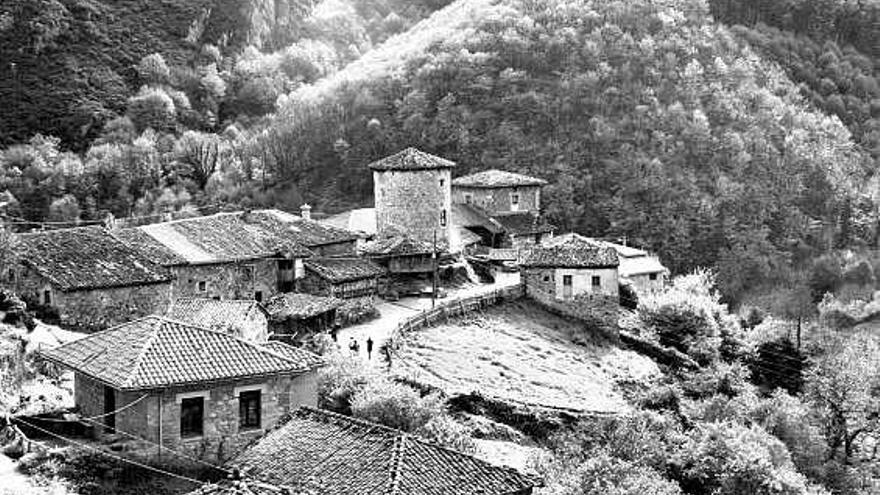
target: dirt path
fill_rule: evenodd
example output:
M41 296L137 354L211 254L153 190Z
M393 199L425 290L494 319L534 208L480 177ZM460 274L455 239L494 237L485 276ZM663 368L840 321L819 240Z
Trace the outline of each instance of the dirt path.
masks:
M376 307L380 313L381 317L362 324L340 329L337 335L337 340L340 347L347 353L350 340L354 338L359 345L358 357L368 360L367 346L366 342L369 337L373 340L373 351L370 357L370 362L378 365L382 365L382 357L379 350L400 322L407 318L417 315L421 311L431 309L431 298L403 298L398 301L381 301ZM494 284L488 284L474 285L459 289L450 290L447 297L437 301L443 303L456 299L489 293L495 290L519 284L519 273L499 273Z

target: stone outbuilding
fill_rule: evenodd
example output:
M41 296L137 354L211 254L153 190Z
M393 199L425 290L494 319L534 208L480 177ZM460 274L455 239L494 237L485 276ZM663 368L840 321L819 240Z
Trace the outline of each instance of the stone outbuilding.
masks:
M566 241L549 246L535 247L525 251L520 261L521 279L526 296L557 312L593 323L603 328L616 329L619 306L619 261L616 252L612 248L598 246L581 237L573 237Z
M439 242L448 243L452 235L451 207L452 203L451 190L451 171L455 166L454 162L412 148L408 148L400 152L370 164L373 174L377 234L382 237L405 234L422 241L431 242L435 239Z
M313 258L306 261L305 266L306 274L301 284L302 292L319 296L341 299L344 303L337 311L337 322L344 325L360 320L362 316L373 313L376 298L379 293L380 278L385 274L385 270L368 259L353 257L349 258Z
M463 453L428 442L415 435L359 419L309 407L303 407L284 417L278 427L230 461L226 467L238 469L243 479L200 488L191 495L230 495L240 493L282 493L282 487L292 494L302 490L318 495L531 495L536 482L512 468L497 466Z
M75 402L81 417L92 418L93 432L98 438L118 431L194 457L211 461L226 459L270 429L287 412L302 405L317 405L316 371L323 363L320 356L277 342L260 345L222 333L152 315L92 335L39 354L45 359L74 371Z
M473 205L492 215L503 213L527 212L537 215L541 210L541 190L548 182L542 179L506 171L492 169L456 178L452 182L453 203Z
M132 318L165 311L172 301L172 272L121 242L103 228L90 226L18 235L17 258L4 275L4 285L15 291L34 309L56 311L63 325L89 331L100 330Z
M269 325L268 314L261 304L253 300L221 300L198 298L177 299L164 315L168 318L197 326L226 333L252 342L263 343L269 340Z
M270 338L295 345L300 344L310 337L317 334L332 332L336 325L337 311L345 302L334 297L325 297L299 293L287 293L274 296L266 305L266 310L269 314L269 320Z

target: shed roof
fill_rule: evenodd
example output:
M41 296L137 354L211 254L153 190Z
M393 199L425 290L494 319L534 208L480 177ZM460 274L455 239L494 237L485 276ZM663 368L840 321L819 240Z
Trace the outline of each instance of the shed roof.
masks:
M572 238L568 241L549 246L539 246L526 251L520 264L527 267L581 268L615 268L619 266L618 255L612 248L598 246L594 243L582 238Z
M280 420L278 426L232 460L230 464L239 467L244 474L268 483L289 487L310 486L320 495L359 495L363 494L392 495L507 495L520 493L534 486L535 482L511 468L496 466L469 455L433 444L405 432L362 420L308 407L301 407Z
M409 147L399 152L371 163L369 167L374 170L382 171L389 170L421 170L453 168L457 165L451 161L419 150L415 148Z
M337 298L317 296L309 294L299 293L287 293L280 294L272 298L267 302L266 307L271 319L275 321L284 320L288 318L297 319L303 319L308 318L334 310L342 305L343 301Z
M514 187L543 186L547 184L547 181L542 179L511 172L493 169L480 172L456 178L452 182L452 186L479 188L501 188Z
M434 249L431 243L425 242L402 235L397 235L374 240L364 245L361 250L364 255L377 257L390 256L424 255L433 253ZM437 250L442 250L439 244Z
M535 215L530 212L516 212L514 213L504 213L493 215L493 219L507 232L512 235L529 235L541 233L548 233L554 231L556 227L549 223L540 215Z
M170 272L120 241L104 228L91 226L24 234L18 236L21 251L20 259L52 283L58 290L69 291L142 285L166 282L172 279Z
M166 312L165 316L171 319L198 326L211 329L226 328L240 328L248 323L248 319L255 313L266 314L264 310L256 300L217 300L209 298L183 298L175 301Z
M374 236L377 232L377 220L375 208L361 208L347 211L325 218L323 222L332 226L363 234L367 236Z
M313 272L320 277L334 283L338 283L376 277L384 273L384 269L368 259L354 258L314 258L307 260L304 264L306 269Z
M297 243L312 248L332 244L356 241L358 237L355 232L321 221L306 219L290 213L275 209L252 211L246 217L247 222L261 227L278 238Z
M158 316L148 316L83 338L48 351L39 351L41 356L121 390L140 390L232 380L283 373L305 372L315 367L313 359L295 359L225 333L214 331Z
M467 204L456 203L452 205L452 224L456 226L472 228L483 228L492 233L499 233L504 230L501 224L484 211L476 206Z

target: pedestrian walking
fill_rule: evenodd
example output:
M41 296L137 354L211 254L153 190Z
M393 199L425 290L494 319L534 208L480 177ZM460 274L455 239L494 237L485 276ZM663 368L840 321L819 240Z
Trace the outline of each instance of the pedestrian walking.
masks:
M353 336L352 338L351 336L349 343L349 348L351 353L355 355L357 355L359 351L359 345Z
M368 360L371 360L371 355L373 348L374 341L369 336L366 342L368 356Z

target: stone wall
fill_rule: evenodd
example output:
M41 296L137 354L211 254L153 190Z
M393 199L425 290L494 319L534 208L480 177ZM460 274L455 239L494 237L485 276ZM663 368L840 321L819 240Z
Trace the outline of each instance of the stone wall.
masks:
M174 299L192 297L230 299L253 299L257 291L261 291L264 301L277 294L278 276L278 264L276 260L263 259L244 262L202 265L189 265L172 268L176 278L174 285ZM205 282L204 291L200 290L200 282Z
M422 241L431 242L435 231L439 242L447 242L451 237L452 228L451 207L451 177L450 168L412 171L374 171L374 199L377 221L377 228L379 235L404 233ZM445 215L445 226L441 224L441 218Z
M651 280L649 274L630 275L625 279L631 282L633 287L639 296L646 295L652 292L659 291L664 287L665 281L665 275L662 273L656 273L656 280Z
M470 196L470 203L483 209L491 214L519 211L530 211L536 214L540 209L541 186L529 186L513 188L478 188L457 186L452 189L453 203L468 204L467 196ZM518 208L514 209L511 200L511 194L519 194Z
M576 295L569 299L563 299L557 292L557 275L561 285L561 276L555 268L523 268L521 275L524 288L525 295L555 312L582 320L600 330L608 333L612 336L616 336L619 307L618 297L599 292L595 293L586 292Z
M120 431L143 438L150 442L158 443L161 435L161 445L201 459L221 462L231 457L251 441L273 426L283 414L302 405L317 406L317 371L293 376L280 376L214 385L209 388L171 388L160 391L152 391L135 405L116 414L116 428ZM77 373L75 385L75 400L83 416L93 416L103 414L103 385ZM204 397L204 432L200 437L180 438L180 404L183 397ZM261 389L261 428L241 430L239 426L239 407L238 394L241 390ZM142 397L144 392L124 392L116 391L116 407L120 408ZM104 435L102 427L92 429L97 436Z
M13 289L29 304L43 304L45 290L51 291L51 307L57 309L62 325L86 331L99 331L149 314L166 311L171 302L171 292L172 284L168 282L153 284L63 292L54 287L49 281L30 268L23 268L17 275L15 281L11 283Z

